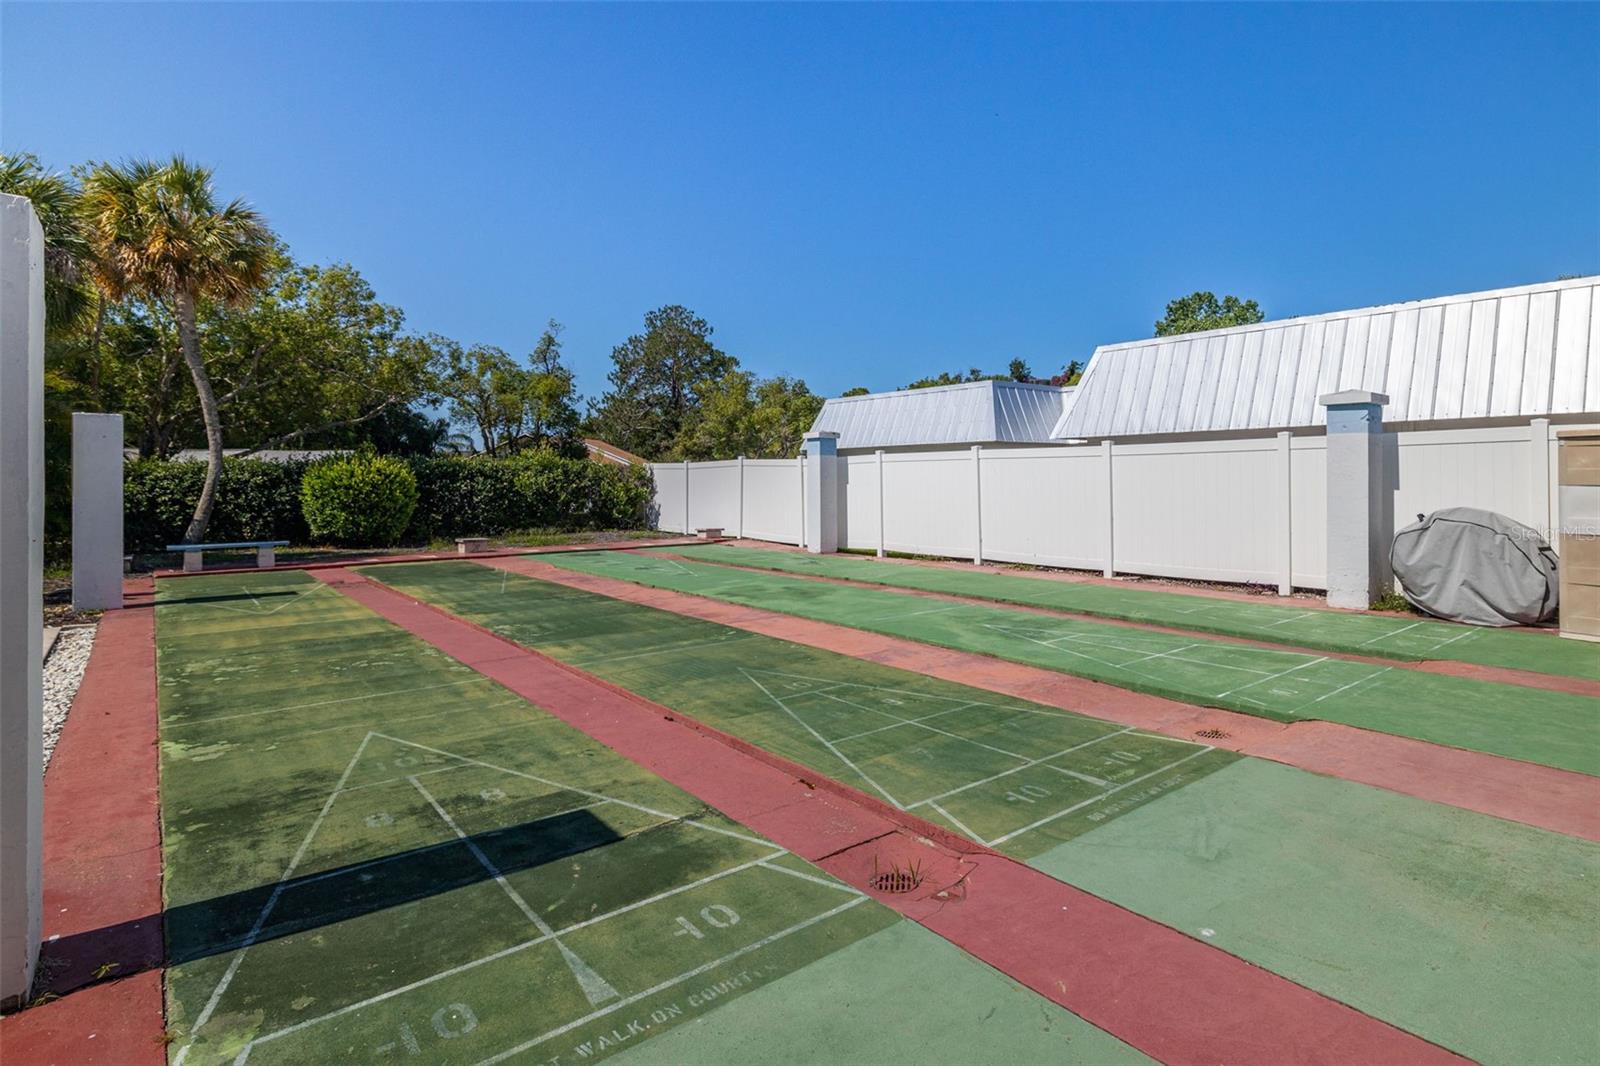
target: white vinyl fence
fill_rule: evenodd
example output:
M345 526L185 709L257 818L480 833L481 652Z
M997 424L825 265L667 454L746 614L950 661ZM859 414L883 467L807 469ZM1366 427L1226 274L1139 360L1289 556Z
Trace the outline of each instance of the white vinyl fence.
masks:
M1275 436L1162 443L951 449L841 454L840 458L839 543L845 547L1194 579L1325 589L1327 580L1326 437L1284 433ZM1496 511L1548 534L1555 526L1555 436L1547 419L1520 426L1389 432L1384 436L1385 539L1423 513L1451 506L1474 506ZM728 534L791 544L803 543L803 459L654 465L660 528L676 532L720 525Z

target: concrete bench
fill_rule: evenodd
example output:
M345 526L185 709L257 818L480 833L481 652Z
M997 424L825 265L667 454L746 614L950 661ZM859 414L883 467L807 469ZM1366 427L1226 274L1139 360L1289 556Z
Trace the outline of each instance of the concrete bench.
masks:
M203 570L203 552L210 550L235 550L253 548L257 551L257 568L271 568L275 566L275 548L289 545L287 540L278 540L187 545L188 544L168 545L166 551L183 553L183 571L188 572L199 572Z
M706 527L696 529L697 536L701 539L717 539L722 537L724 532L723 527Z
M488 537L464 537L456 539L456 543L458 554L471 554L481 552L488 549L490 542Z

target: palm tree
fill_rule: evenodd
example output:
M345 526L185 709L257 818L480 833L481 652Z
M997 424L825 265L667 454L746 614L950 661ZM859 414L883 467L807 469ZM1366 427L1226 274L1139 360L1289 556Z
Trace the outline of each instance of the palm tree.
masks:
M259 214L241 200L220 204L213 188L212 170L175 155L169 162L136 160L120 164L102 163L93 167L83 181L81 204L87 239L94 254L90 265L96 282L111 300L134 296L169 305L178 325L181 350L196 389L208 444L207 471L200 497L184 536L185 543L197 543L203 538L213 510L223 462L223 438L218 404L200 349L196 304L202 298L239 306L266 283L274 238Z

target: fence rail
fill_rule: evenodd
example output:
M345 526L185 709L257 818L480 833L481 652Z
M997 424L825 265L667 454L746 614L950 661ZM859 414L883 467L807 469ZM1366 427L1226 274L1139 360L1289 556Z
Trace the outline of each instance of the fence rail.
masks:
M1326 436L1283 433L1270 436L1149 443L858 452L839 455L838 542L844 547L1169 577L1264 584L1279 588L1327 588ZM1555 438L1547 419L1528 424L1460 429L1388 431L1383 438L1382 543L1419 514L1450 506L1474 506L1496 511L1548 534L1556 526ZM738 460L654 465L660 529L681 532L717 525L733 535L803 546L805 522L804 456L793 460Z

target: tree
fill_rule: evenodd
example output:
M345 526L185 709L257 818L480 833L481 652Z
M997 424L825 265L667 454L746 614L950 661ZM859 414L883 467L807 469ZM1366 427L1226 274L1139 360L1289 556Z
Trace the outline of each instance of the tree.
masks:
M1034 381L1031 369L1022 358L1013 358L1008 365L1008 376L1012 381L1027 383Z
M72 179L58 172L46 171L36 156L30 153L0 155L0 192L22 196L30 200L41 225L44 238L46 332L57 333L72 328L82 317L94 300L85 271L90 251L79 220L79 191Z
M935 377L925 377L907 384L904 389L910 390L991 380L1011 380L1010 374L1000 374L986 375L978 367L971 367L965 377L958 372L943 372Z
M846 398L870 394L870 390L865 387L858 386L849 389L840 394L842 398Z
M537 447L548 447L560 452L581 454L580 415L576 407L577 395L573 372L563 363L560 335L563 331L561 324L551 318L529 357L531 376L528 389L529 419L530 428L525 442Z
M523 431L527 420L529 376L503 349L488 345L476 345L468 349L447 338L432 334L426 342L439 354L439 392L447 402L451 421L476 431L483 450L490 454L498 454Z
M169 306L177 324L182 355L195 389L207 439L207 471L196 509L183 538L190 544L201 540L210 521L223 461L223 436L219 406L201 353L196 306L203 297L233 306L243 303L264 284L273 247L272 235L257 212L239 199L220 204L214 189L211 170L176 156L164 163L142 160L121 164L100 163L92 168L84 181L81 208L92 257L91 270L96 284L109 299L120 300L136 295Z
M1213 292L1201 291L1170 301L1167 306L1165 316L1155 324L1155 335L1159 337L1257 323L1265 318L1255 300L1242 301L1232 295L1226 295L1219 301Z
M805 435L821 410L823 399L811 392L803 381L780 376L759 381L748 371L731 370L715 381L705 382L697 390L702 400L667 456L672 459L697 461L730 458L742 455L752 458L781 458L797 454Z
M700 402L699 386L718 380L737 367L737 361L711 344L712 329L707 322L682 305L667 305L646 314L643 333L633 335L612 350L613 369L608 377L611 387L589 414L595 432L613 443L650 459L666 454Z

